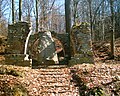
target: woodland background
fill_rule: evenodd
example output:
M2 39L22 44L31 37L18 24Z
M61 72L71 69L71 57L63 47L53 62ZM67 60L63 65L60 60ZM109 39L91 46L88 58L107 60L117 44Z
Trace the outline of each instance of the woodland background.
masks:
M49 30L54 31L57 33L66 33L66 30L70 31L73 25L77 26L80 22L85 22L89 24L91 35L93 51L94 54L95 64L79 64L68 68L58 69L48 69L36 70L24 67L8 66L4 66L0 65L0 92L2 92L9 95L13 90L11 89L17 88L17 90L21 88L22 91L27 92L21 85L25 85L28 93L34 96L41 93L40 92L40 82L45 79L41 77L40 73L47 76L49 75L52 77L53 74L57 74L57 71L65 73L63 75L71 75L69 79L73 78L73 82L75 82L79 88L80 96L88 96L91 94L94 96L97 94L96 96L119 96L120 92L120 65L120 38L119 40L120 34L120 0L64 0L10 0L0 0L0 36L7 36L8 29L8 25L19 21L23 21L32 22L33 32L38 32L42 26L43 27ZM58 84L59 79L53 81ZM66 25L66 20L70 23ZM50 71L55 73L47 73ZM44 92L43 93L48 91L47 88ZM67 20L65 17L67 14ZM105 92L108 95L104 95ZM54 89L50 92L55 91ZM68 12L65 12L65 8L66 10ZM75 89L75 86L72 88ZM64 6L66 3L66 7ZM8 94L8 90L10 91ZM48 80L49 81L50 77ZM8 86L10 87L5 87Z

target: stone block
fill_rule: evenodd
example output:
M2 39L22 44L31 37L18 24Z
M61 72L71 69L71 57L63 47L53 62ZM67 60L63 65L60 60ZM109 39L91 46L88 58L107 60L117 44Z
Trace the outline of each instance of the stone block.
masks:
M24 52L25 41L30 30L29 29L30 26L29 23L25 22L17 22L17 23L10 25L8 25L8 37L6 51L7 53L16 54L23 54Z
M92 48L91 43L92 45L91 37L88 25L87 23L82 23L78 26L73 26L73 28L71 32L73 44L72 46L74 47L75 53L73 58L71 59L74 59L69 61L72 63L73 63L73 62L78 64L87 63L94 63L93 56Z
M23 67L28 66L30 67L31 65L30 60L26 61L24 60L25 56L24 54L6 54L5 57L5 63L3 64L10 65L23 66Z

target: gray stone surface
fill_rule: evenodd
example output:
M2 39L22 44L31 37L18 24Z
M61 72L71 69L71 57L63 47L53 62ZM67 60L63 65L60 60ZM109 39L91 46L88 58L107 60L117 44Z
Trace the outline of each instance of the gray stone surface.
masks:
M91 43L91 40L89 27L87 23L81 23L81 24L77 26L73 26L72 33L71 32L72 37L73 45L74 48L73 48L75 52L74 51L74 56L70 61L70 63L75 63L79 64L86 63L93 63L94 62L93 59L93 55Z
M44 62L48 60L53 60L55 64L56 63L60 63L58 61L58 57L56 52L55 45L54 41L51 35L51 32L50 31L46 31L44 32L40 32L38 33L39 37L38 41L37 39L33 46L33 49L31 50L35 51L33 54L33 58L37 60L42 63L46 63Z

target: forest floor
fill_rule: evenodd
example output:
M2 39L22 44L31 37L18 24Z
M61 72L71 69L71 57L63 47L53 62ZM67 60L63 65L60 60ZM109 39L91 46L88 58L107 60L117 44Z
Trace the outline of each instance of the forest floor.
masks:
M50 68L31 69L30 67L21 67L9 65L9 66L4 65L0 64L0 96L119 96L120 92L120 39L117 39L115 43L115 58L114 60L110 58L110 43L108 42L104 42L98 43L100 42L96 42L93 44L94 56L95 64L78 64L71 67ZM1 61L5 59L2 55L1 58L0 56Z

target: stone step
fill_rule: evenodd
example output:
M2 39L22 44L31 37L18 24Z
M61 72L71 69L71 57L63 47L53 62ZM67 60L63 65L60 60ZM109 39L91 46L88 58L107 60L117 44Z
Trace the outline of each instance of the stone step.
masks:
M37 78L47 78L45 77L50 78L69 78L69 75L65 74L67 75L64 74L62 75L41 75Z
M50 80L52 79L48 80L42 80L42 82L50 83L54 83L58 82L59 83L70 82L70 80L62 79L64 80L58 80L60 79L56 80Z
M43 77L41 78L37 78L38 81L45 82L70 82L70 78L64 77L65 78L58 77L60 78L47 77Z
M57 69L51 69L41 68L43 69L39 69L39 71L46 72L62 72L67 71L69 74L69 70L67 68Z
M38 74L41 75L64 75L62 74L67 75L69 74L60 73L59 71L59 73L57 72L51 72L53 73L49 72L46 73L47 72L45 72L43 73Z
M51 68L53 69L60 68L58 69L62 68L66 68L68 66L66 65L51 65L53 66L49 66L46 68Z
M50 69L55 69L66 68L68 66L66 65L62 65L55 64L51 65L44 65L32 66L33 69L43 69L41 68Z
M64 93L39 93L41 94L36 96L79 96L78 93L75 93L68 92Z
M73 91L65 90L63 91L43 91L39 93L43 94L41 93L47 93L47 94L49 93L60 94L58 93L62 94L60 93L65 93L70 92L71 93ZM60 95L56 95L58 96Z
M53 87L52 86L57 87L61 86L60 87L64 86L68 86L70 84L68 82L64 82L60 83L59 81L59 83L57 82L53 83L44 82L40 83L43 84L40 86L44 86L43 85L45 86L49 86Z
M49 84L51 85L47 84L49 85L43 85L43 84L39 87L45 87L49 88L53 88L57 87L55 88L60 87L70 87L69 84L64 84L60 83L62 84L51 84L53 85Z
M34 96L79 96L77 92L79 91L77 90L76 89L76 88L73 83L70 82L71 77L70 72L70 70L66 68L39 68L41 69L36 69L37 71L37 75L34 76L35 80L34 78L34 82L37 82L34 85L34 86L32 85L27 85L31 87L29 88L33 88L28 90L32 90L32 93L31 94L36 92L37 94ZM39 85L37 88L34 88L35 85L36 86ZM32 80L31 83L33 82Z
M42 90L49 91L55 91L58 90L56 91L68 90L73 91L71 90L75 88L74 87L70 85L47 85L43 86L45 85L40 85L38 89L37 87L37 89L33 87L32 90L36 89L36 91L40 90L41 92ZM32 86L31 85L31 87L32 87Z
M62 75L66 76L70 76L68 72L68 74L63 72L52 72L54 73L50 72L40 72L42 73L38 73L38 75L53 75L62 76Z
M60 86L49 86L45 85L47 86L42 85L44 86L39 86L39 88L32 88L33 91L37 91L42 92L42 91L55 92L59 92L60 94L61 91L65 91L70 92L68 91L75 92L76 91L77 93L78 90L79 89L71 85L70 86L66 85L62 86L64 85Z
M64 73L68 74L69 72L70 71L65 69L63 70L64 69L59 70L55 69L57 70L39 70L39 72L52 72L50 73L54 72L52 73L56 72L60 73Z

